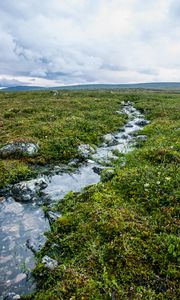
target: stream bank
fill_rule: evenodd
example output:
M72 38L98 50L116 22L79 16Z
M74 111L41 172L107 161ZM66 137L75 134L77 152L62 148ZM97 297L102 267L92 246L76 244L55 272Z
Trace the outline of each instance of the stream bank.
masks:
M44 214L40 206L44 202L53 203L62 198L70 191L77 192L88 185L95 184L100 181L100 172L98 171L108 167L113 168L111 160L116 157L115 152L128 153L136 144L137 139L142 140L146 140L145 136L140 135L136 138L133 134L143 128L149 122L144 119L143 115L134 108L130 102L124 104L123 113L127 114L129 118L128 123L117 133L113 135L106 135L104 138L104 144L96 149L95 153L91 154L89 159L87 159L87 163L81 166L73 173L61 172L57 174L49 176L42 175L41 177L48 185L41 190L40 198L31 196L31 189L26 190L26 196L30 195L27 202L16 202L13 193L13 187L11 197L4 197L0 204L1 231L1 248L0 278L1 284L0 286L1 300L10 292L20 294L32 292L35 288L35 283L29 277L29 272L34 266L34 252L39 250L45 242L45 238L42 234L49 229L49 224L48 219L44 217ZM28 181L25 186L32 186L33 181ZM35 193L39 196L40 189Z

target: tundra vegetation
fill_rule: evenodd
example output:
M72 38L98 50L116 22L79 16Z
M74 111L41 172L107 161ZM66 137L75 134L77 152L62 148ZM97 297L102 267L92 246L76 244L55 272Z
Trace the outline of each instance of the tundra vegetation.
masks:
M12 93L0 93L1 111L1 146L14 139L26 139L39 144L40 150L36 157L16 157L0 160L1 186L33 173L33 165L52 163L56 161L65 162L75 157L80 158L77 148L79 144L87 143L91 145L99 145L103 134L117 131L126 120L126 116L115 113L122 105L122 101L130 101L152 122L140 132L148 137L145 142L139 141L136 149L125 155L120 154L117 160L113 161L114 167L113 175L97 184L86 188L80 193L70 193L61 201L56 204L55 210L59 211L61 215L51 226L51 231L46 233L48 239L44 247L37 255L37 265L33 272L37 282L37 291L24 299L105 299L180 299L179 282L179 239L178 235L179 215L179 164L180 160L179 145L180 123L179 119L180 107L180 94L171 92L135 91L83 91L75 92L61 91L59 95L54 96L48 92ZM48 256L57 261L58 265L53 269L48 269L42 261L43 256ZM122 159L127 161L122 166Z
M7 159L0 159L0 189L6 184L18 181L22 178L29 177L37 172L37 166L42 165L47 165L60 162L65 163L72 159L83 159L82 155L78 149L78 145L84 144L97 145L101 142L102 135L109 132L113 132L119 129L127 117L118 115L115 111L119 110L121 106L121 97L116 93L114 94L102 92L97 93L93 92L70 92L66 91L55 94L52 92L44 92L20 92L12 93L0 92L0 148L11 142L32 142L39 145L39 151L35 157L22 156L18 152Z

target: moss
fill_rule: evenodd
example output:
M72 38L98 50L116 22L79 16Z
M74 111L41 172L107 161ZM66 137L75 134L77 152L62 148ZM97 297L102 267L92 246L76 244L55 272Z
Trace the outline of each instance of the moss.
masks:
M31 176L35 175L35 171L34 171L24 163L19 161L11 160L1 160L0 163L0 175L1 173L0 180L0 188L2 188L6 186L7 184L30 178Z

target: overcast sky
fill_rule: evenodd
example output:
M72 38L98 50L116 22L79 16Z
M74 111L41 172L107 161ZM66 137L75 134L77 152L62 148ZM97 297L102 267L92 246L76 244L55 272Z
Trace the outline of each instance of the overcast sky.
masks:
M38 0L0 0L0 86L27 84L52 86L57 85L87 83L127 83L161 81L180 81L180 0Z

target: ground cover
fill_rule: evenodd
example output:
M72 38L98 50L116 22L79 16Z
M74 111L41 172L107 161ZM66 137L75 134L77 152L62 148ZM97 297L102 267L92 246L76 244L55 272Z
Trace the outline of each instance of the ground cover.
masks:
M180 298L178 281L179 275L179 240L178 236L179 214L179 181L180 177L179 168L180 157L179 150L179 140L180 124L179 120L180 104L180 96L176 94L153 92L126 92L119 94L119 99L126 101L130 100L134 103L135 107L142 111L151 122L142 132L148 136L147 141L139 144L137 149L126 155L126 165L121 166L122 154L114 164L115 171L113 177L98 184L87 188L81 193L69 193L64 200L59 202L56 208L62 215L52 226L51 231L47 233L48 240L45 246L37 255L38 264L34 271L34 275L38 283L38 291L29 298L36 299L153 299L176 299ZM58 261L59 265L53 270L47 269L41 261L45 254Z
M38 283L38 288L36 293L27 298L34 299L176 299L180 298L178 281L179 277L179 239L178 235L179 217L179 142L180 124L179 120L180 104L180 95L166 92L122 91L93 91L71 92L64 91L57 95L50 92L0 93L1 110L0 115L0 146L14 140L30 140L40 145L40 151L36 157L13 157L0 160L0 186L26 177L34 172L32 166L57 162L66 162L73 158L80 158L77 145L84 143L99 145L103 134L117 131L125 121L125 117L116 113L121 106L122 101L131 101L152 122L141 132L149 137L146 142L139 142L137 149L126 155L126 165L122 166L122 154L114 163L114 174L111 179L103 181L96 185L86 188L83 193L69 193L64 200L58 203L56 208L62 215L52 226L51 231L47 233L48 240L45 246L37 255L38 264L33 273ZM42 258L45 254L58 261L58 267L52 270L45 268Z
M119 115L115 112L121 108L121 96L117 93L98 91L86 92L82 91L76 92L61 91L57 94L50 91L38 91L34 92L18 92L14 93L0 92L0 148L10 142L21 141L28 141L39 144L40 149L38 153L35 157L23 157L18 154L7 159L0 158L0 188L9 183L34 175L37 169L32 168L37 165L46 165L50 163L67 162L71 159L77 158L82 159L81 154L78 150L78 145L86 143L93 145L98 145L103 134L110 132L114 132L121 127L126 118L122 115Z

